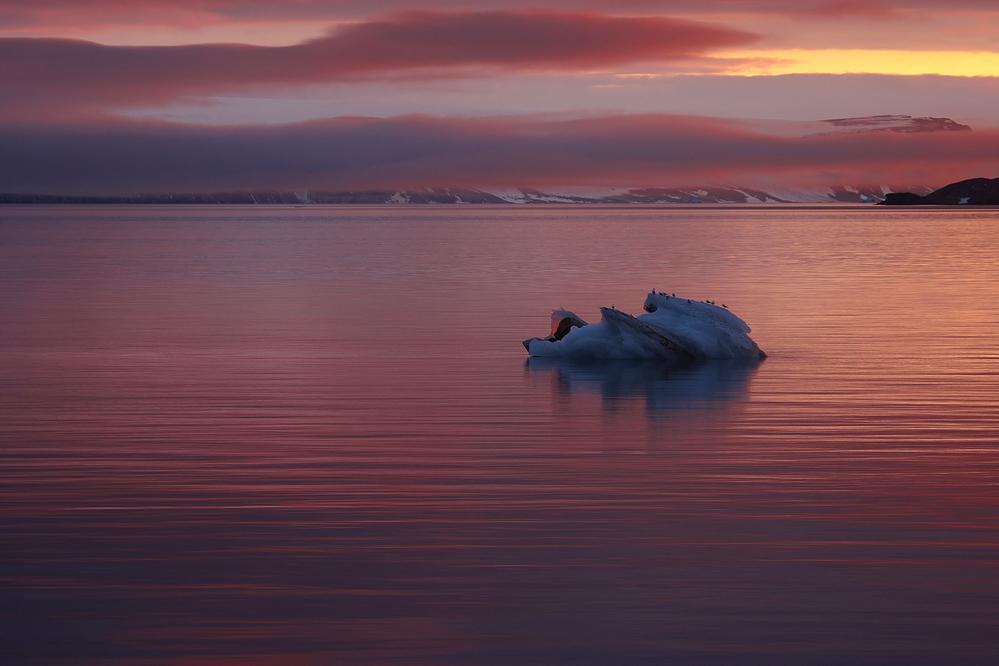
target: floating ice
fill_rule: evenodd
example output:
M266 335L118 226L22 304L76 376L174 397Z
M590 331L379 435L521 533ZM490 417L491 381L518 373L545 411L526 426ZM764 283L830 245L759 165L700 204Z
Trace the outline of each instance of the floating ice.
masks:
M646 314L635 317L613 308L601 308L601 322L590 325L571 312L561 309L552 312L552 334L545 338L531 338L523 342L531 356L583 359L710 359L765 358L765 354L749 336L751 330L745 322L725 308L713 304L654 292L647 296L644 307Z

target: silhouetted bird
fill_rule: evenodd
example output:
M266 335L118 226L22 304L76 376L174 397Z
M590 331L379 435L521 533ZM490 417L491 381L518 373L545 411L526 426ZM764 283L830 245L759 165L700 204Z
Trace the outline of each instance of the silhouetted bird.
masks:
M722 306L723 308L728 309L727 305L723 303Z

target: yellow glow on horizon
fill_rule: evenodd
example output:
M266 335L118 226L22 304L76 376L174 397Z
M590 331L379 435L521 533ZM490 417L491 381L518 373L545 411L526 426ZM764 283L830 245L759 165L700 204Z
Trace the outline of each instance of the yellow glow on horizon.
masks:
M931 74L953 76L999 76L999 53L988 51L918 51L896 50L828 49L785 49L756 51L726 52L724 59L734 58L740 60L716 73L731 75L834 74L865 73L899 75L918 75Z

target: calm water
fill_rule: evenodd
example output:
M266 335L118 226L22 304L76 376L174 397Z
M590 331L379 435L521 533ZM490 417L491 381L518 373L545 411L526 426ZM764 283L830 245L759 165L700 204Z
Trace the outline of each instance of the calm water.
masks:
M4 664L715 664L994 664L999 637L999 211L849 208L547 207L5 207L0 210L0 654ZM726 304L749 323L769 359L757 364L719 362L681 369L638 363L581 364L528 361L519 340L547 332L550 308L564 306L593 321L601 304L636 313L651 288Z

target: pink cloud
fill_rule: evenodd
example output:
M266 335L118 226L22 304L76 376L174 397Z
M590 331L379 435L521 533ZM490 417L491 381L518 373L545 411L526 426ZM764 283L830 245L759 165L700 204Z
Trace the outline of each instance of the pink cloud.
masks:
M883 2L875 0L833 0L824 4L805 9L802 13L819 17L830 17L834 18L849 17L865 17L880 18L898 16L899 10L889 6Z
M95 109L163 103L187 94L210 94L245 86L287 86L407 72L441 76L454 69L573 71L651 60L673 60L693 57L712 49L749 43L758 38L753 34L707 24L659 17L623 18L584 12L574 13L534 10L448 13L412 11L350 25L326 37L291 46L270 47L229 44L206 44L156 47L110 46L81 41L46 39L0 39L0 97L8 111L27 108L32 115L56 108L88 107Z
M307 20L321 21L364 18L387 11L419 9L484 11L502 9L521 9L525 4L517 0L428 0L417 2L410 0L297 0L293 2L274 2L270 0L136 0L126 3L115 0L4 0L0 8L0 26L15 29L33 26L117 25L173 26L235 22ZM532 6L554 9L628 13L668 12L673 13L753 13L762 14L843 13L869 15L868 4L885 11L915 9L924 11L945 13L960 9L996 10L994 0L884 0L868 3L857 0L540 0Z
M385 119L343 118L281 126L220 128L148 123L104 123L76 126L9 126L0 130L0 192L87 194L236 190L372 190L421 187L677 186L727 183L751 186L924 183L933 187L966 177L999 175L999 130L902 134L892 132L798 137L777 136L741 122L704 117L651 114L572 118L545 116L470 118L403 116Z

